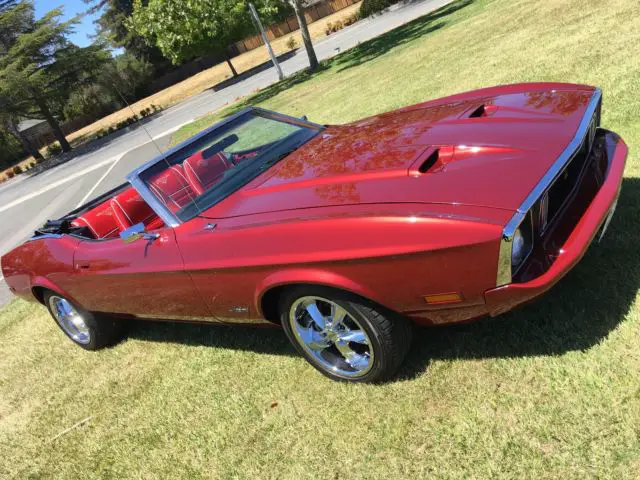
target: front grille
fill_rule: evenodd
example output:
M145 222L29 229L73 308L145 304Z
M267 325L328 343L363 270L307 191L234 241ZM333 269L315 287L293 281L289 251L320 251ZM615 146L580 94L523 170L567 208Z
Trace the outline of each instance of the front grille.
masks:
M551 196L548 205L549 219L544 227L542 221L544 214L544 195L538 203L536 208L541 220L536 228L536 233L532 252L525 264L514 276L513 281L517 283L529 281L539 276L549 269L555 260L558 253L569 237L605 181L609 163L604 132L598 131L589 154L581 158L578 154L573 161L582 166L581 170L576 166L567 169L569 178L573 183L567 180L553 185L548 191L557 190L561 204L558 210L554 212Z
M552 223L564 207L577 185L581 175L584 170L594 143L597 127L599 123L599 107L594 114L586 134L580 145L564 169L554 181L547 191L543 194L538 203L538 209L540 213L538 229L540 234L543 234L548 225Z

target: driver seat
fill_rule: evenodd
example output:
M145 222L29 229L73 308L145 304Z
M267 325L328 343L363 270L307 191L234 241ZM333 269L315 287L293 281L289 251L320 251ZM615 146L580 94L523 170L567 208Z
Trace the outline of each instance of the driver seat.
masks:
M191 156L183 162L184 171L188 182L193 190L197 195L201 195L215 184L220 181L225 171L233 167L232 161L228 160L225 154L221 151L205 159L203 153L204 152L200 151Z

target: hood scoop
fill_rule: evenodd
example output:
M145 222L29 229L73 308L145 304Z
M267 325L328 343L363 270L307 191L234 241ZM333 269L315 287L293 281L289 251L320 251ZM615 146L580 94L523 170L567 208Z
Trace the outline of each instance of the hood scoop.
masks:
M500 146L492 146L442 145L429 148L423 152L409 168L409 175L414 177L429 174L442 172L446 171L448 165L453 163L488 156L496 158L511 154L520 150L518 149Z
M494 105L488 104L482 104L471 111L467 118L479 118L488 117L492 115L497 111L498 107Z
M419 173L423 174L428 172L439 160L439 154L440 148L436 148L431 152L423 162L419 165L418 169Z

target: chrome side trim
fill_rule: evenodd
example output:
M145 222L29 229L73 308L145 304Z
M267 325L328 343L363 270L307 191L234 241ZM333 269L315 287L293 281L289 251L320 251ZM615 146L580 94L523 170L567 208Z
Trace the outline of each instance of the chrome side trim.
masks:
M600 104L602 93L600 89L596 88L588 104L584 115L572 140L554 163L527 196L503 230L500 243L496 283L497 287L511 283L512 279L511 264L511 245L514 234L527 213L541 196L551 185L580 148L582 142L589 131L592 120Z

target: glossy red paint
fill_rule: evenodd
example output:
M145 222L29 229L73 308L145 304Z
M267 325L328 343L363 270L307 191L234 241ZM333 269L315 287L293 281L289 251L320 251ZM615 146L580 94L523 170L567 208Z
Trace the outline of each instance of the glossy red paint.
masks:
M530 282L495 288L501 233L515 211L571 141L594 93L593 87L561 84L526 84L485 89L420 104L339 126L329 126L307 144L201 215L174 228L160 227L158 240L126 243L119 239L85 240L69 237L36 239L19 247L2 258L2 269L8 284L20 295L28 297L33 286L41 285L59 291L92 311L232 323L266 323L263 300L273 289L302 283L320 284L355 293L403 314L421 324L451 323L505 311L545 291L579 260L610 208L619 189L627 147L615 139L608 176L549 271ZM453 304L426 304L425 295L458 292L463 301ZM189 184L176 174L170 180ZM436 158L426 171L423 164Z

